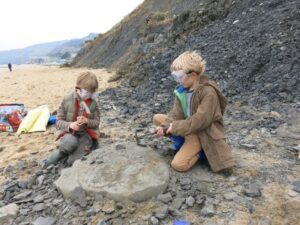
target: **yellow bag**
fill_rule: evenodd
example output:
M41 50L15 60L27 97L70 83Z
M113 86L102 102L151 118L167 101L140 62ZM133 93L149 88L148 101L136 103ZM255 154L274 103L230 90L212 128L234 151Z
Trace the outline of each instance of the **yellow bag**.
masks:
M17 134L26 133L38 132L42 131L46 131L46 127L50 116L50 113L47 105L44 105L37 108L30 110L26 116L22 121L18 129Z

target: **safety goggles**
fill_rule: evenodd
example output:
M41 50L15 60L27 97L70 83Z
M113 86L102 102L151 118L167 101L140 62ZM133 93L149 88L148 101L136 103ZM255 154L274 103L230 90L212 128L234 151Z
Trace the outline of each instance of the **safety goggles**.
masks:
M93 94L88 91L82 88L80 90L80 94L83 95L91 95Z
M186 72L182 70L177 70L179 71L173 71L171 74L174 80L178 83L182 83L185 78L188 77L191 72L186 73Z
M84 95L90 94L91 95L93 94L85 89L81 88L77 86L75 88L77 91L78 89L80 93Z
M84 89L77 86L76 85L75 89L80 91L79 92L78 94L83 98L90 98L94 100L98 100L97 99L99 95L97 92L92 93Z

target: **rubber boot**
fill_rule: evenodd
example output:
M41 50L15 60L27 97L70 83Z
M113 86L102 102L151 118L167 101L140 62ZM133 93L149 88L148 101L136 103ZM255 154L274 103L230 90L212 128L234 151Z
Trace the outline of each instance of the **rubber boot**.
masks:
M59 149L55 149L47 158L45 161L45 163L46 165L55 164L59 162L59 160L60 160L66 156L66 154L62 153Z

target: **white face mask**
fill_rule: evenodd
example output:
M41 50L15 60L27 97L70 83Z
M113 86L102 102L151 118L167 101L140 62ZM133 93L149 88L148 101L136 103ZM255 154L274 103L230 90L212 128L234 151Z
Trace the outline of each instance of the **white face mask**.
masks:
M182 84L183 80L187 75L183 70L179 70L177 71L173 71L171 74L175 81L178 83Z
M92 94L88 91L84 89L80 89L80 93L79 94L81 98L81 99L86 100L92 97Z
M95 92L91 95L91 99L96 100L97 100L98 96L98 94L99 93Z

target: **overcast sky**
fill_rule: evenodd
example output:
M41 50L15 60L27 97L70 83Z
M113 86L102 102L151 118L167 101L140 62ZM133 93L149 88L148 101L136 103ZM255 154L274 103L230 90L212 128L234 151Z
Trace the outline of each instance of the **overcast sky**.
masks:
M0 4L1 9L0 12L0 50L6 50L26 47L30 45L47 42L76 38L80 38L86 36L90 33L102 33L108 30L139 5L144 0L3 0Z

